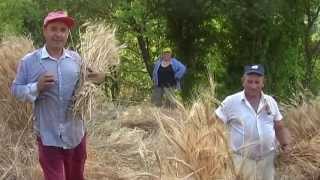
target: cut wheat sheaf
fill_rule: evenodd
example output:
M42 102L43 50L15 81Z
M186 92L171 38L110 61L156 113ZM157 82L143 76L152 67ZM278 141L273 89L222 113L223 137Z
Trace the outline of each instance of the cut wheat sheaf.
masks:
M112 72L118 66L120 62L119 57L119 51L124 46L120 46L115 36L115 30L107 26L102 23L88 23L83 25L86 29L84 33L80 33L80 41L79 48L82 59L82 63L80 75L79 85L75 92L75 96L73 110L76 116L80 116L82 120L87 117L91 118L91 112L94 107L95 103L94 99L98 94L102 94L101 92L101 88L99 88L92 82L87 79L88 68L94 72L104 73L108 74Z

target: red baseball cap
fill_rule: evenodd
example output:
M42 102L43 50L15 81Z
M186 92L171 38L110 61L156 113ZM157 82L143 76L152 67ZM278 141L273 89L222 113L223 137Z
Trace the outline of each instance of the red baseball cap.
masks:
M55 11L48 13L48 14L45 18L43 23L43 27L45 27L51 22L55 21L59 21L65 23L70 29L75 26L75 21L71 16L70 18L67 14L67 12L63 11Z

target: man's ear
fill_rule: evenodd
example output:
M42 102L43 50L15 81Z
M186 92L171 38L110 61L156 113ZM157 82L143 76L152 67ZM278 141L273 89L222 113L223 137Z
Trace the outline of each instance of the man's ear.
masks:
M263 80L264 86L267 82L267 78L265 76Z

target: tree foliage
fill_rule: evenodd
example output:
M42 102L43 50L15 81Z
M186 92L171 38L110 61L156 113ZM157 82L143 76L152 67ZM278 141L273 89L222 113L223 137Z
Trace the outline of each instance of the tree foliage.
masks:
M139 101L148 99L152 85L151 74L154 61L160 56L162 48L169 46L173 48L175 56L187 65L188 70L183 82L183 91L182 95L185 100L191 99L199 87L208 86L208 75L213 75L217 83L217 91L219 96L223 96L241 89L241 78L244 64L257 63L265 64L267 76L266 91L286 99L303 89L310 89L313 93L317 93L320 86L319 63L320 42L319 25L320 0L271 0L245 0L241 1L231 0L222 1L218 0L153 0L98 0L94 1L86 0L1 0L0 5L0 20L2 24L0 28L0 37L9 34L16 34L31 35L38 46L42 45L42 21L48 11L59 9L66 10L75 17L79 26L88 21L103 21L117 28L117 37L126 47L121 53L122 62L121 67L110 86L115 87L112 91L115 97L119 99L128 99L132 101ZM76 29L72 34L73 44L77 43L80 30Z

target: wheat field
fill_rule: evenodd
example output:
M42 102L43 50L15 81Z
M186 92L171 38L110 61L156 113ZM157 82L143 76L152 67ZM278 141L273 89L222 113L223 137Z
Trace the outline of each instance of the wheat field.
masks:
M147 103L127 107L110 103L105 100L103 96L99 96L96 106L92 110L92 119L87 121L88 137L88 158L86 162L85 172L87 180L183 180L210 180L218 179L231 180L235 179L241 180L241 176L234 168L228 146L227 135L225 128L214 120L213 125L209 125L208 121L214 110L213 100L209 98L200 99L194 102L192 106L186 107L180 104L174 109L157 108ZM26 38L10 37L0 43L0 134L1 138L0 161L0 180L42 180L41 171L37 158L37 151L35 138L32 132L31 106L16 101L10 94L10 86L16 72L16 68L19 60L24 54L33 50L32 41ZM318 179L320 170L320 135L318 130L320 126L320 102L316 100L309 103L285 109L285 121L291 132L294 140L293 148L288 158L283 158L280 152L277 161L277 173L280 180L305 180Z

